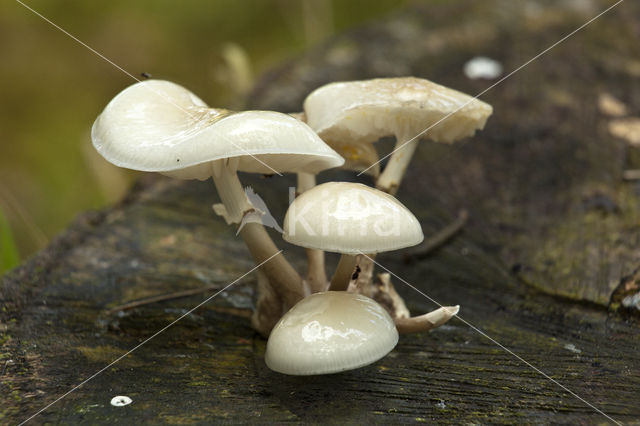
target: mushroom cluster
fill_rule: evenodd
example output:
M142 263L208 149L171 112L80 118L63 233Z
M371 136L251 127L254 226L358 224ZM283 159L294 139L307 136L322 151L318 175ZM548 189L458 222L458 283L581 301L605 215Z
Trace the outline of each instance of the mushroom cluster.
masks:
M270 368L281 373L303 375L332 373L356 368L375 362L394 348L401 333L425 331L445 323L458 312L458 307L443 307L425 315L412 317L391 283L388 274L380 274L378 283L373 282L373 258L377 253L418 245L424 238L417 218L394 197L420 136L447 143L472 134L483 127L492 107L469 96L418 78L393 78L356 82L334 83L319 88L306 98L303 113L289 115L270 111L233 111L211 108L186 88L167 81L145 80L127 88L111 100L92 126L92 144L105 159L118 166L136 170L158 172L178 179L212 179L221 201L213 210L229 224L240 224L239 233L257 264L262 264L258 271L256 308L251 322L256 330L269 339L265 359ZM264 173L296 173L298 180L297 196L286 211L283 240L305 248L309 265L303 278L284 257L260 221L266 212L246 194L236 172ZM331 182L316 186L315 174L337 166L368 173L377 180L376 189L357 183ZM398 142L382 174L373 141L393 134ZM331 280L326 277L324 251L342 254Z

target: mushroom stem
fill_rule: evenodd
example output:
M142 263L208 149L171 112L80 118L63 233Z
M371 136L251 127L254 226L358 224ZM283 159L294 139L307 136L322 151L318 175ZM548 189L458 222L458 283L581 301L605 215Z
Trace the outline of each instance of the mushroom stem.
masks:
M297 175L297 189L296 193L299 195L308 190L316 186L316 178L314 174L303 172L298 172Z
M373 282L373 274L375 265L374 260L376 256L376 253L369 254L359 254L357 257L357 263L360 268L360 271L354 282L354 292L355 292L369 296L370 295L366 292L370 290Z
M257 274L257 297L256 306L251 319L252 325L263 337L268 338L271 331L284 312L282 300L275 291L273 287L262 269L258 269Z
M329 288L330 291L343 291L347 290L351 278L356 265L356 256L349 254L342 254L341 256L335 272L331 280Z
M239 232L257 264L261 263L275 255L270 261L264 264L261 268L276 292L288 306L292 306L307 295L300 276L284 257L281 253L276 255L279 250L261 223L248 221L244 223ZM239 162L238 158L212 162L213 179L225 209L223 216L228 223L240 223L245 214L255 209L247 197L237 175L237 166Z
M325 265L325 254L323 250L305 248L307 259L307 281L310 287L310 292L315 293L327 290L327 279ZM316 178L314 174L301 172L297 174L297 196L316 186Z
M243 187L239 180L237 173L237 167L239 160L237 159L218 160L211 163L213 180L220 198L224 206L226 211L223 217L228 224L235 223L240 223L247 212L254 210L254 207L247 197Z
M419 138L416 137L408 131L408 125L403 129L395 132L396 142L392 153L386 166L376 181L376 187L381 190L391 195L395 195L401 183L407 168L416 150ZM374 254L371 258L367 257L362 260L362 270L366 272L359 277L358 287L362 289L366 286L372 286L373 264ZM398 296L401 301L402 299Z
M396 137L396 144L387 164L378 179L376 183L377 188L392 195L395 195L416 149L419 139L404 129L395 133Z
M399 333L403 334L420 332L430 330L439 327L448 321L459 312L459 305L453 306L443 307L428 313L416 317L404 318L395 318L394 320L397 329Z
M301 277L285 258L281 253L275 255L279 250L270 237L262 224L254 222L248 222L243 226L239 232L253 256L255 262L259 264L274 256L270 261L261 266L261 268L276 292L289 307L293 306L299 301L309 294L305 289Z
M325 291L327 290L327 279L325 267L325 255L324 251L316 249L309 249L305 249L307 258L307 281L309 285L311 293L315 293Z

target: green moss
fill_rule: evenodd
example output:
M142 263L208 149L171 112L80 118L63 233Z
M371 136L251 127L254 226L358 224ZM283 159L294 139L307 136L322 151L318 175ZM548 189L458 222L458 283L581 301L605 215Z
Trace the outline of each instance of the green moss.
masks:
M0 334L0 345L4 345L8 344L11 340L11 337L9 333L7 332L3 332L1 333Z
M640 214L640 199L630 192L630 187L622 185L610 197L619 201L619 213L605 213L593 210L570 212L563 221L557 221L548 227L542 238L536 238L526 234L514 245L523 247L527 258L527 270L519 275L531 286L549 293L575 300L586 300L606 307L617 282L608 282L607 277L612 264L623 263L622 259L633 259L636 247L631 234L620 231L633 229Z
M92 347L80 346L76 348L79 351L91 362L110 362L126 353L127 351L108 345L103 345Z
M200 386L207 387L212 385L211 382L203 381L193 381L188 383L188 386Z

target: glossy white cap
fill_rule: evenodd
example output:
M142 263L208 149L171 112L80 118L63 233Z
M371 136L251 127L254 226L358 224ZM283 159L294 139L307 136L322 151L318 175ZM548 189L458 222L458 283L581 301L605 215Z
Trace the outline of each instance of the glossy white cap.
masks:
M399 249L419 244L424 239L421 227L416 217L401 203L393 196L362 184L345 182L329 182L315 187L303 193L292 202L285 216L283 238L290 243L303 247L348 254L375 253Z
M358 81L330 83L317 89L305 99L304 108L308 123L330 146L335 141L343 144L347 142L356 143L374 142L384 136L396 135L401 132L415 135L452 113L422 136L437 142L452 142L474 134L477 129L482 129L493 108L488 104L458 91L437 84L427 80L413 77L402 78L386 78Z
M211 174L211 161L229 158L239 158L238 171L264 173L305 171L311 173L342 165L344 160L318 137L307 125L285 114L268 111L251 111L235 113L225 110L211 109L198 97L183 87L167 81L157 80L146 80L128 87L114 98L96 120L92 129L92 141L95 148L105 159L118 166L138 170L159 172L181 178L207 179Z
M275 326L268 340L265 358L266 363L269 368L280 373L292 375L312 375L336 373L361 367L372 363L383 357L393 349L398 341L398 334L394 322L386 311L375 301L362 295L344 292L325 292L312 294L301 301L285 314Z

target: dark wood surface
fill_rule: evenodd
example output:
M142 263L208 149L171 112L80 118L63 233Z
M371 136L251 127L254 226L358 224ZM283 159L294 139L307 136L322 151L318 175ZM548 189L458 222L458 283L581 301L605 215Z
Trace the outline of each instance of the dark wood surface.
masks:
M402 251L379 256L380 263L442 304L461 304L460 316L618 421L633 422L640 418L640 331L635 310L621 307L620 301L639 288L624 279L640 266L640 190L635 183L622 181L622 170L640 166L636 149L608 133L611 118L598 109L598 96L608 92L626 104L630 115L640 115L640 7L626 2L483 96L496 110L485 130L471 140L451 146L422 142L398 196L420 219L428 236L449 223L463 207L471 213L468 225L458 237L425 260L405 265ZM323 423L402 422L481 423L607 423L607 419L458 319L428 334L403 336L392 354L369 367L337 375L293 378L269 371L263 361L265 342L249 327L255 277L251 274L36 417L35 423L113 423L302 422ZM111 209L83 214L59 238L0 282L2 354L0 361L0 424L24 420L204 300L207 294L147 306L121 314L105 314L116 305L155 294L212 285L221 289L254 266L243 244L209 208L217 199L212 182L181 182L151 175L143 177L125 200ZM482 53L500 61L508 72L516 68L605 8L609 2L542 2L539 7L508 1L453 1L420 6L340 36L267 74L249 99L252 108L298 111L305 94L328 81L415 74L475 95L493 82L467 80L461 70L467 60ZM263 179L253 174L240 177L265 199L275 217L282 219L293 177ZM434 309L434 304L395 278L394 282L414 314ZM298 268L303 267L303 253L274 236ZM108 404L115 395L128 395L134 402L123 408ZM327 171L320 180L355 179L353 174ZM391 141L380 142L380 152L389 151Z

